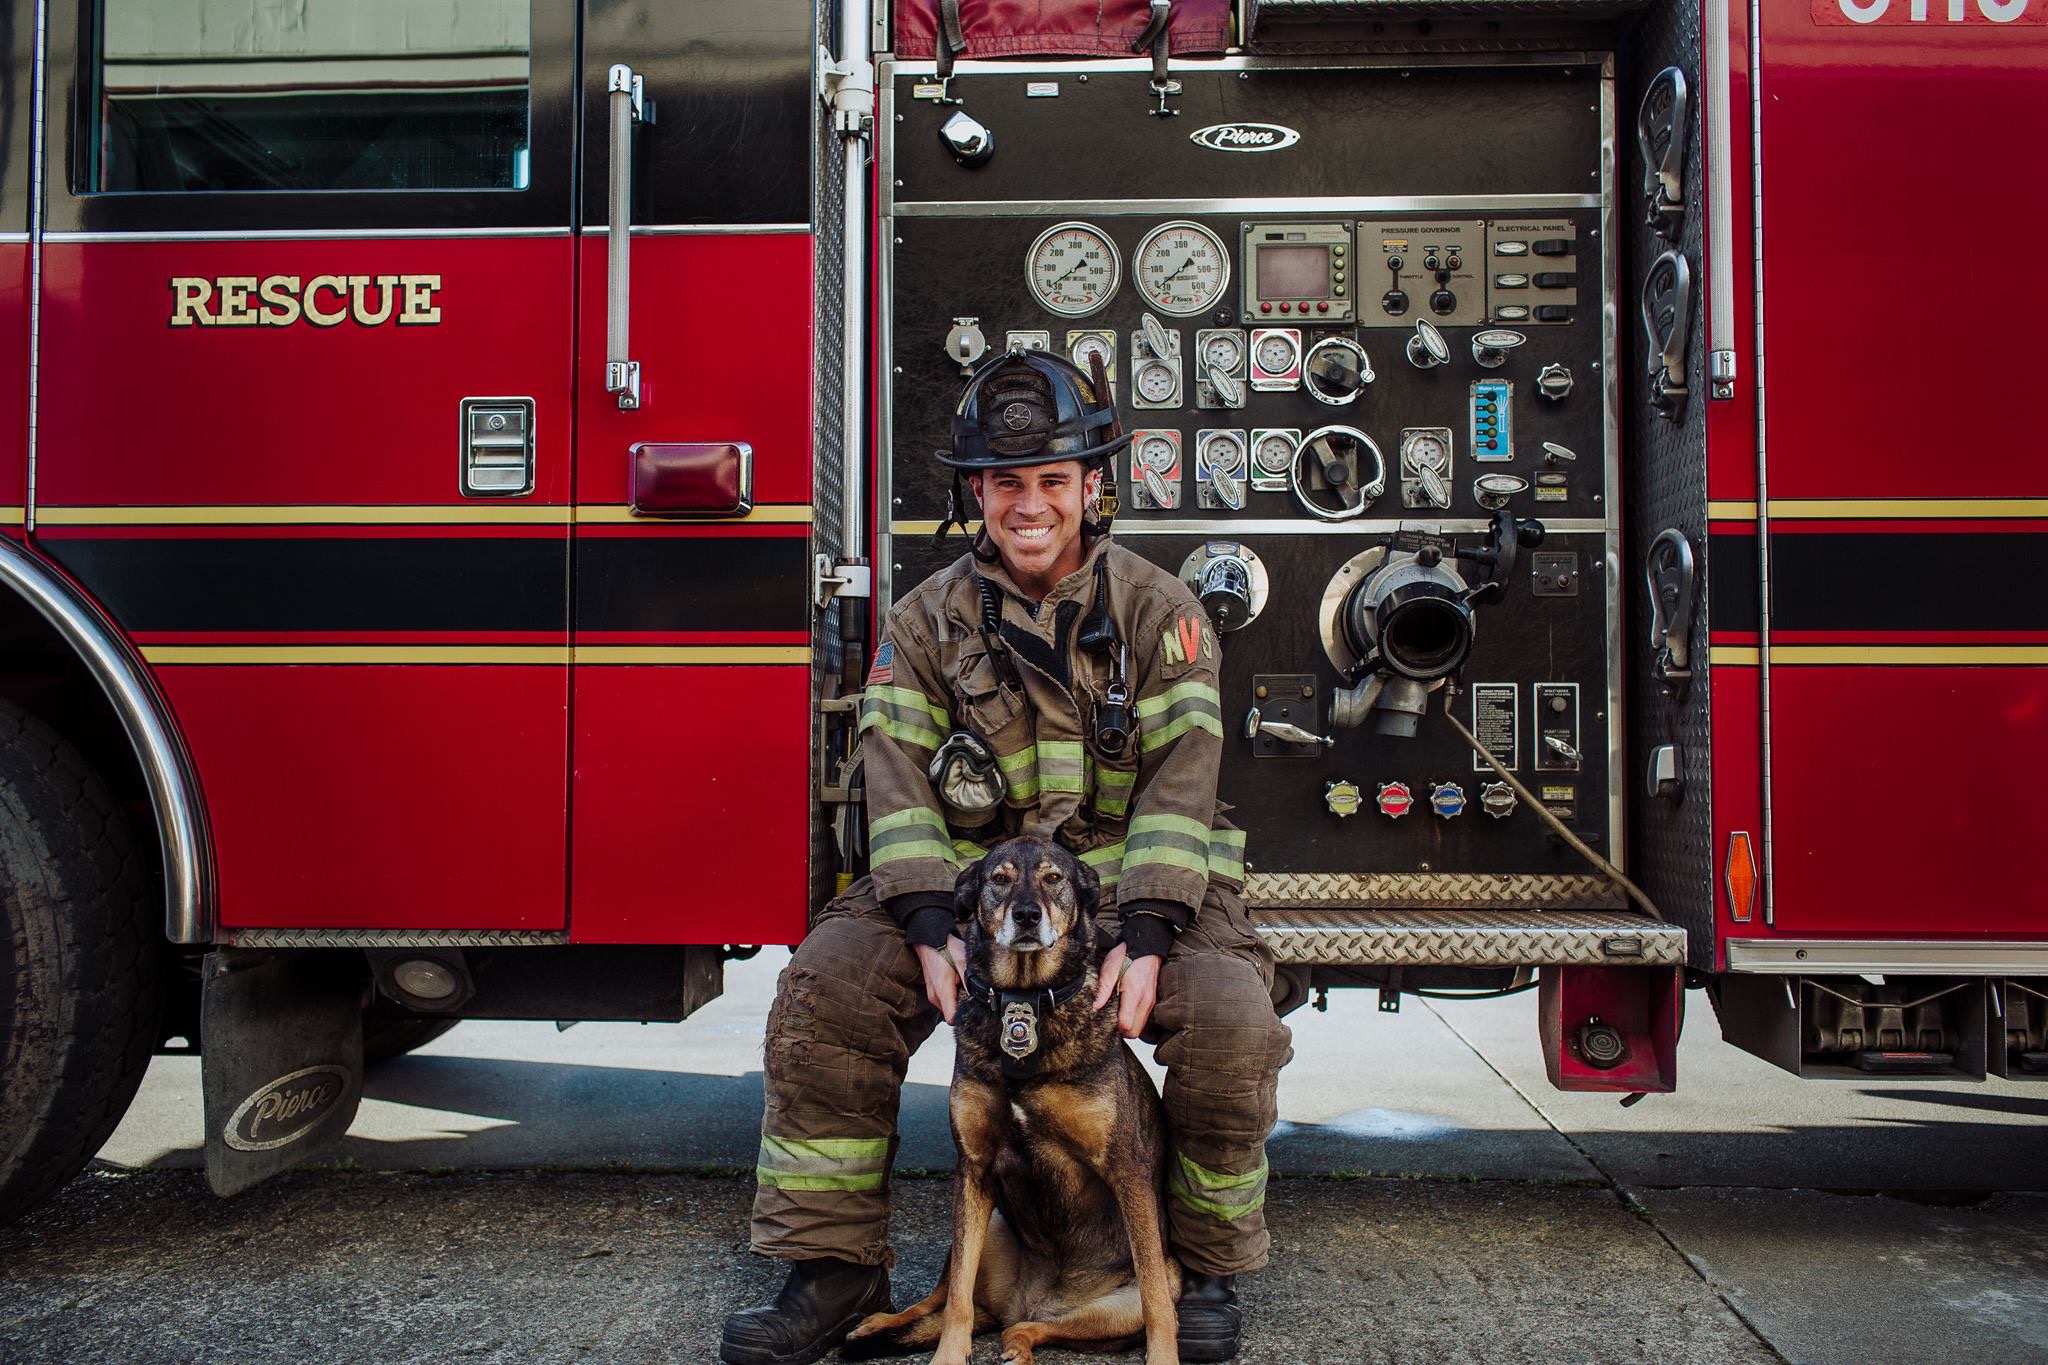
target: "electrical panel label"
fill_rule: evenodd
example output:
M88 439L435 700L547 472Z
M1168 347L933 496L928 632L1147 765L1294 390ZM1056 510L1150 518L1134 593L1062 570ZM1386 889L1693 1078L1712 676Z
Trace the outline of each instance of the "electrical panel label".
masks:
M1519 689L1515 683L1477 683L1472 686L1472 730L1479 742L1505 768L1513 772L1517 767L1518 737L1518 705ZM1492 771L1476 754L1472 761L1473 771Z
M1537 770L1576 771L1582 766L1579 744L1579 687L1577 683L1541 682L1532 686L1537 730L1534 763Z

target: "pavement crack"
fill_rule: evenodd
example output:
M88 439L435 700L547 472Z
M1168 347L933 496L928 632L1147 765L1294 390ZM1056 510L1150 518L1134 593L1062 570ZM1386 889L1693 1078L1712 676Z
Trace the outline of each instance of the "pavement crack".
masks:
M1420 1003L1485 1067L1525 1104L1535 1117L1569 1146L1597 1174L1602 1185L1611 1191L1623 1209L1643 1222L1698 1277L1700 1281L1761 1346L1776 1359L1789 1365L1789 1360L1727 1293L1711 1278L1702 1264L1675 1242L1647 1208L1630 1194L1575 1137L1555 1124L1529 1094L1491 1060L1435 1004L1424 998Z

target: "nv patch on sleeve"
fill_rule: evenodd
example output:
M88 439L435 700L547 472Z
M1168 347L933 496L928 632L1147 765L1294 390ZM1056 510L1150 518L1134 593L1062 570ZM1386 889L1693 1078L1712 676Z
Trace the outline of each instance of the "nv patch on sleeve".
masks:
M1213 629L1205 613L1197 609L1170 620L1162 638L1162 659L1166 676L1173 676L1198 662L1215 663L1217 648Z
M866 679L868 685L890 683L893 679L893 665L894 641L886 641L877 650Z

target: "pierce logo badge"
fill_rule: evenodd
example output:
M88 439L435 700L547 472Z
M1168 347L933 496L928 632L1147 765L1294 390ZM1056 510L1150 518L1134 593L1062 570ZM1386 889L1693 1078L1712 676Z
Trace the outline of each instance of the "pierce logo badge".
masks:
M263 1151L279 1148L305 1137L333 1110L349 1088L349 1073L339 1066L319 1065L292 1072L273 1080L251 1094L237 1107L224 1126L223 1139L230 1147L243 1151Z
M1189 134L1192 142L1207 149L1228 152L1265 152L1279 150L1293 145L1300 140L1300 133L1284 126L1260 123L1232 123L1207 126Z

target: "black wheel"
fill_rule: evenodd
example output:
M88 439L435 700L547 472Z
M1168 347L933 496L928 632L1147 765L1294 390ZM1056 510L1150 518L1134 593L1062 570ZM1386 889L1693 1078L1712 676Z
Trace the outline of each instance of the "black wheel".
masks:
M447 1033L460 1021L456 1019L415 1016L411 1017L366 1015L363 1021L363 1058L365 1067L403 1055Z
M51 1195L97 1152L120 1120L140 1084L158 1037L164 990L163 926L127 822L109 790L76 749L48 726L0 700L0 1096L0 1224L15 1219Z

